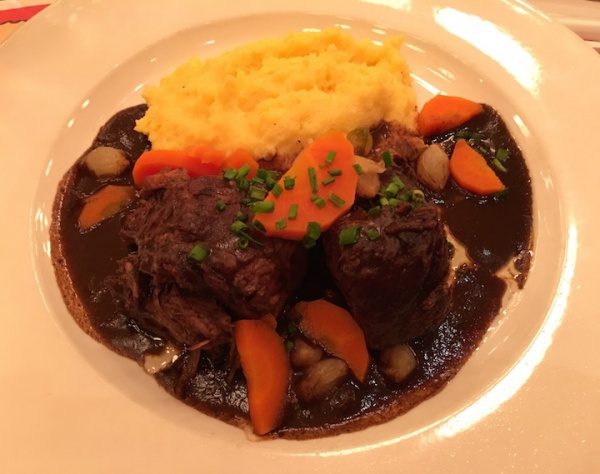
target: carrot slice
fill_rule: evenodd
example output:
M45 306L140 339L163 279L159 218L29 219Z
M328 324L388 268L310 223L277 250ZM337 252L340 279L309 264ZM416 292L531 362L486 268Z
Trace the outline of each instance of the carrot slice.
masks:
M417 118L418 131L423 135L428 136L445 132L461 125L482 112L483 108L481 104L459 97L451 96L437 95L426 103L423 107Z
M141 186L145 178L151 175L156 174L165 169L174 169L178 168L185 169L191 177L195 177L209 175L218 175L221 171L221 163L217 164L212 162L204 162L202 158L198 156L192 156L186 152L182 151L168 150L151 150L143 153L136 162L132 171L132 175L136 186Z
M504 190L505 186L487 163L484 157L472 148L469 145L463 138L457 141L449 162L450 172L453 178L460 187L479 195L490 195Z
M246 164L250 167L250 171L247 176L250 180L254 177L259 167L258 163L249 152L241 149L238 149L230 155L225 158L223 165L223 169L231 168L238 169Z
M80 214L79 219L79 226L82 230L86 230L117 213L128 203L132 200L135 193L134 187L128 186L123 186L107 185L99 191L87 198Z
M269 325L272 329L276 329L277 325L277 321L274 315L270 313L268 313L259 319Z
M327 230L333 222L348 211L354 202L358 175L353 167L355 163L353 146L343 133L334 131L328 133L317 139L300 153L289 170L278 182L281 193L278 197L271 191L265 199L275 204L274 212L255 215L255 219L265 226L267 236L278 237L293 240L301 240L306 233L308 222L317 222L323 231ZM285 177L293 177L295 180L293 189L289 190L285 188ZM312 200L313 196L318 196L325 205L321 208ZM297 205L297 216L290 219L290 208ZM309 171L315 174L311 184ZM332 177L330 172L337 175Z
M269 324L259 320L240 320L235 323L234 334L243 372L247 381L250 416L255 434L263 435L275 429L281 421L283 414L289 386L291 371L288 357L282 339Z
M369 356L363 331L358 325L348 311L323 299L319 299L308 302L302 302L295 307L296 311L302 315L299 326L303 334L321 346L327 351L345 361L358 380L364 382L369 364Z

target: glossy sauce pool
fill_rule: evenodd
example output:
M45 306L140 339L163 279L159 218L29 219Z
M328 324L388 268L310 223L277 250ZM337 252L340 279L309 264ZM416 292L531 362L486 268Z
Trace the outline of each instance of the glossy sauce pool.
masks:
M355 430L393 418L441 390L470 356L499 310L507 285L506 280L495 275L505 265L513 263L515 281L520 287L524 284L531 256L532 204L530 178L521 153L499 116L491 107L486 106L483 113L458 130L459 135L474 138L473 144L492 157L499 148L509 150L510 157L505 163L507 171L497 173L509 190L500 196L483 199L466 193L451 182L441 195L427 195L442 207L450 233L464 245L473 264L460 266L456 272L452 303L445 322L435 331L410 343L417 357L418 366L406 380L399 384L386 381L372 361L365 383L361 384L350 378L324 399L308 404L299 403L291 390L282 427L272 435L291 438L310 438ZM115 179L103 180L96 178L76 163L66 175L57 196L52 226L53 258L59 282L70 310L76 313L73 295L84 312L89 333L116 352L142 363L145 354L159 351L165 342L142 329L119 309L107 290L105 282L116 270L116 262L132 250L119 238L120 220L126 209L87 232L80 233L77 222L83 199L108 183L131 184L130 173ZM176 397L201 411L238 425L246 424L248 409L245 382L240 370L232 377L228 374L227 355L211 360L199 351L183 354L174 365L154 376L158 383ZM133 130L135 120L144 114L145 106L141 105L120 111L101 129L92 146L111 146L123 149L131 163L150 146L146 138ZM293 301L325 297L335 300L340 297L329 276L321 254L322 250L318 245L311 253L305 282ZM430 140L442 145L450 154L456 139L456 131ZM286 329L287 322L285 312L279 323L279 329Z

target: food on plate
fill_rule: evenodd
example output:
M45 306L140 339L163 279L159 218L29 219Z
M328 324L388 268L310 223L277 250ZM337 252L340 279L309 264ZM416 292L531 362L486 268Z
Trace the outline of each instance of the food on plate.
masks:
M193 59L144 92L147 103L118 111L99 131L89 150L66 172L57 193L51 230L53 264L65 302L79 325L90 335L121 355L134 359L172 395L200 411L252 431L259 437L312 438L361 429L396 417L442 389L473 352L499 310L508 287L523 288L531 259L532 198L529 174L521 152L495 109L467 98L436 95L418 111L399 37L378 45L334 29L256 42L208 60Z

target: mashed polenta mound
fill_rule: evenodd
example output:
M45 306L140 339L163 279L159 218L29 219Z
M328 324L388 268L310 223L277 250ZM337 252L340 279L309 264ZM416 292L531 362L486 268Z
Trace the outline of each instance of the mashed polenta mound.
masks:
M403 39L394 36L379 46L368 40L357 41L337 28L319 32L294 33L284 38L258 41L209 59L192 59L161 80L159 86L147 86L142 93L149 107L144 117L137 121L136 130L148 135L154 149L181 149L203 143L228 153L240 148L250 152L257 158L294 155L313 139L332 129L347 132L358 127L371 127L382 121L396 122L410 129L416 129L416 99L412 88L407 64L400 51Z

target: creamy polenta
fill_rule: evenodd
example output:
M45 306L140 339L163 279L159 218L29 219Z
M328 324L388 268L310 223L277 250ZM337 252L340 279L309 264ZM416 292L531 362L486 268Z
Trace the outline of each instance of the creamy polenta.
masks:
M332 129L346 132L359 127L371 127L382 121L395 122L411 129L415 128L416 102L407 64L401 53L402 38L393 37L378 45L368 40L357 41L340 29L328 29L323 31L294 33L284 38L258 41L209 59L192 59L161 80L159 85L147 86L142 93L149 107L144 117L138 120L136 129L148 135L154 149L182 149L202 142L227 153L240 148L250 152L257 158L269 158L275 155L288 156L296 153L314 138Z

